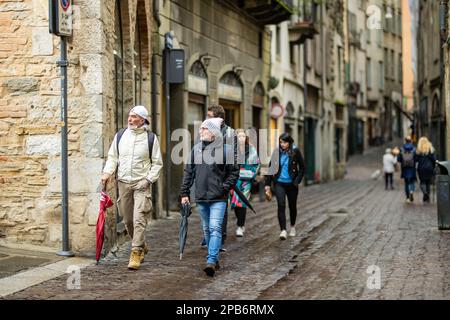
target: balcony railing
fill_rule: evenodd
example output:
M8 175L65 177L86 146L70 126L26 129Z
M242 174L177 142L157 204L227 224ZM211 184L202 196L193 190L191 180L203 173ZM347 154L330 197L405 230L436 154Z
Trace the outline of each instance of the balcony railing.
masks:
M294 12L293 7L293 0L222 0L220 1L225 2L237 9L242 11L253 18L255 22L261 25L278 24L289 19Z
M302 22L306 22L315 23L318 19L318 10L319 6L315 0L299 0L298 5L296 9L297 17L298 15L298 20Z
M289 38L290 42L294 43L299 44L303 43L306 39L312 39L314 35L318 33L318 28L317 24L318 20L319 4L314 0L299 0L297 8L294 8L294 12L297 16L297 20L293 22L289 28Z

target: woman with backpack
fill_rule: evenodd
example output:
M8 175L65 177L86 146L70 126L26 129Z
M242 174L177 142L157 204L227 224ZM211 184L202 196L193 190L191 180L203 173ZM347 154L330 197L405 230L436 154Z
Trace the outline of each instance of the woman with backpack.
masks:
M416 172L416 167L415 156L416 150L413 144L410 136L405 137L405 144L401 147L401 152L398 156L398 161L401 165L401 177L405 182L405 186L406 202L414 202L414 197L413 195L415 190Z
M288 200L290 215L290 236L296 236L295 226L297 215L297 205L298 189L305 172L305 164L301 153L298 147L294 145L294 139L287 133L283 133L279 138L279 147L274 150L272 156L269 168L269 172L266 178L265 185L266 193L270 193L272 181L278 206L278 218L281 231L279 238L285 241L287 237L285 208L286 210L286 196Z
M249 138L244 129L237 129L236 131L238 142L237 156L238 163L240 166L240 170L239 179L235 187L239 189L249 201L251 196L252 180L256 177L259 166L259 159L256 148L249 143ZM233 190L231 198L231 208L235 211L237 222L236 237L243 237L245 230L245 223L247 206Z
M417 171L419 176L420 182L420 186L423 193L423 202L425 203L430 202L430 189L431 181L434 175L434 170L436 159L434 152L434 149L430 141L425 137L421 137L418 142L418 145L416 153Z

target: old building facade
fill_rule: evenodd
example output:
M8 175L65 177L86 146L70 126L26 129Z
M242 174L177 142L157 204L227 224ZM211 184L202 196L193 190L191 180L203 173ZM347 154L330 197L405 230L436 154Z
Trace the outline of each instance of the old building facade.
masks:
M292 14L288 2L271 1L268 10L277 13L276 17L254 14L258 4L235 1L175 1L123 0L91 1L81 0L76 3L74 34L68 39L69 75L68 101L69 159L69 235L71 249L77 252L93 252L99 199L97 190L101 173L109 147L116 131L126 125L128 111L136 104L144 104L151 115L151 127L160 140L163 153L167 152L163 67L164 36L171 31L174 47L185 51L185 82L171 87L171 131L178 128L194 129L193 124L204 119L208 103L221 103L226 109L227 123L236 128L267 128L268 85L270 70L270 36L264 25L282 22ZM60 95L59 69L56 64L59 58L59 39L48 33L48 1L36 0L1 2L0 7L0 68L0 182L2 190L0 197L0 240L2 244L21 244L42 245L57 249L61 244ZM182 168L180 164L166 163L158 183L153 185L154 218L165 217L165 172L171 170L170 209L175 209ZM114 245L124 228L115 208L107 219L107 237L109 246ZM113 182L107 188L113 198L118 197Z
M397 137L403 137L403 104L402 87L403 75L402 66L403 62L402 51L402 8L400 0L392 0L383 2L383 25L384 35L383 39L384 61L384 74L385 78L384 85L384 111L382 115L382 131L384 134L385 141L389 141Z
M59 248L61 241L61 231L60 86L59 69L56 64L59 58L59 39L48 32L48 1L9 1L0 3L1 38L0 45L0 99L1 103L0 122L1 191L0 200L0 230L2 243L24 243ZM69 216L69 236L72 249L77 252L92 249L95 242L95 227L98 211L99 196L97 189L102 169L109 146L117 129L125 125L127 112L135 103L150 104L151 31L154 24L151 2L142 0L110 1L77 1L73 36L68 39L68 82ZM116 219L113 214L109 219L111 243L115 238ZM111 183L110 191L114 196L114 188Z
M280 22L288 18L292 13L288 6L281 6L279 1L269 1L270 6L265 9L256 3L235 1L169 1L161 12L162 25L159 29L161 47L167 32L173 32L174 47L184 49L186 64L186 75L184 84L171 86L172 103L170 124L172 128L188 128L191 134L191 143L197 134L196 125L206 118L207 105L217 103L223 106L226 112L225 123L234 128L248 128L262 129L268 127L268 89L270 70L270 34L265 26L272 23ZM177 210L178 189L181 183L183 172L183 164L170 163L171 174L170 189L175 191L170 195L170 209ZM264 10L271 10L274 15L264 15ZM263 10L258 16L251 13ZM166 102L162 98L161 105ZM172 148L177 141L173 141Z
M309 184L336 179L342 177L345 164L346 141L346 123L344 97L344 79L343 16L335 13L342 13L342 1L323 3L311 1L294 1L294 13L289 21L278 25L270 26L272 37L272 75L276 80L277 86L270 91L271 103L274 108L280 106L284 111L281 116L271 115L272 126L282 131L290 133L304 154L307 169L305 183Z
M427 136L433 144L436 149L436 154L439 159L445 159L447 154L446 135L446 119L445 102L446 96L444 88L444 57L445 51L442 47L439 19L440 10L439 7L439 2L426 0L419 3L419 18L417 39L418 53L418 72L417 91L418 99L416 107L416 129L419 136Z

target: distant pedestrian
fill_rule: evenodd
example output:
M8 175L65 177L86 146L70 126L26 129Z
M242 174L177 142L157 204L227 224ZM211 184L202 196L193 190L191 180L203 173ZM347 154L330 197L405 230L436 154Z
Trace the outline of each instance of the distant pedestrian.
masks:
M222 141L222 134L220 129L223 119L219 118L212 118L204 121L200 128L200 142L193 147L190 157L190 161L185 165L183 181L180 192L181 200L182 204L190 202L189 196L191 187L195 184L195 200L197 204L202 222L202 227L208 251L206 266L203 270L209 276L214 276L215 272L219 267L219 252L222 242L222 225L230 191L235 185L239 177L239 165L232 163L233 164L224 163L228 153L233 151L229 145L224 145Z
M113 173L117 170L117 181L119 193L117 202L118 202L119 213L123 218L126 229L132 240L132 248L128 268L135 270L139 268L148 250L145 240L145 230L149 220L152 207L150 186L158 179L163 165L159 142L155 134L150 131L147 110L144 106L136 106L130 110L128 118L128 127L119 131L115 136L108 153L108 158L103 171L101 182L105 186Z
M292 137L287 133L283 133L279 138L279 147L273 151L268 174L266 177L265 187L266 193L270 193L272 182L278 206L278 218L281 231L279 236L281 240L286 240L287 236L286 225L286 217L285 213L286 205L286 195L288 199L291 229L289 236L296 236L296 231L295 227L297 215L297 201L299 185L303 178L305 171L305 166L303 158L299 148L295 145Z
M425 137L421 137L418 142L416 154L417 170L419 176L420 182L420 186L423 193L423 202L425 203L430 202L430 187L434 174L434 170L435 166L436 158L433 147L430 141Z
M416 163L415 159L416 149L413 144L410 136L405 137L405 144L402 146L400 154L398 156L398 162L401 163L401 178L404 179L405 185L405 190L406 200L410 202L414 202L414 196L416 176Z
M393 184L393 178L395 170L395 166L397 162L397 158L393 156L392 150L391 148L387 148L383 157L383 169L385 176L385 190L388 190L388 186L392 191L394 189Z
M250 200L251 194L252 182L255 178L260 165L258 164L260 163L256 148L249 143L249 137L243 129L237 129L236 133L238 140L238 162L240 169L239 179L235 187L239 189L248 200ZM236 236L241 237L244 235L247 206L234 191L231 197L231 209L234 209L237 220Z

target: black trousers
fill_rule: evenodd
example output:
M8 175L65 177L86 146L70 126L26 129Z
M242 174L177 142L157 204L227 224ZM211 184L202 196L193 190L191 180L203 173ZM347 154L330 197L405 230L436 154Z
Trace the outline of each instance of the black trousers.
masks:
M420 186L421 190L426 198L425 199L429 200L430 193L431 179L423 179L425 180L420 180Z
M286 196L287 196L290 214L290 222L291 226L295 226L297 215L297 207L298 187L291 183L275 183L274 189L278 205L278 218L281 231L282 230L286 230L286 217L285 213L286 209Z
M237 220L237 226L240 227L241 227L245 226L246 214L247 208L237 207L234 208L234 209Z
M393 188L393 173L385 173L385 189L388 189L388 185L391 187L389 188Z

